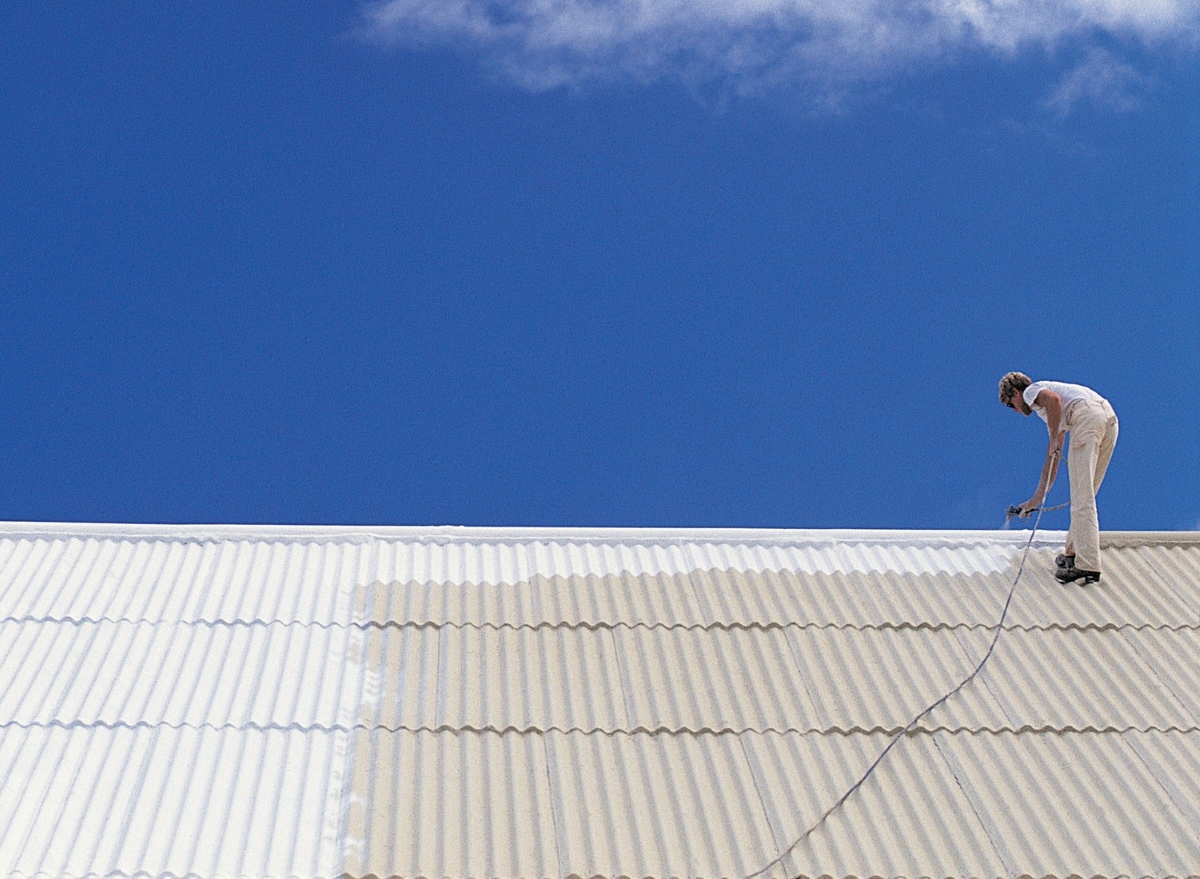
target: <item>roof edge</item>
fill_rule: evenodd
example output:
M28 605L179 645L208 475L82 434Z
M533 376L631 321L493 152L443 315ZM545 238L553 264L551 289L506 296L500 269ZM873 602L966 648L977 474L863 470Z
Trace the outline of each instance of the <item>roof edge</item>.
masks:
M833 541L906 542L1024 543L1028 538L1028 529L1010 530L705 528L567 527L462 526L458 525L314 525L193 523L176 524L0 521L0 537L62 538L77 537L147 538L198 540L245 539L369 541L379 539L441 542L568 539L573 540L638 542L662 542L668 540L762 542L824 542ZM1101 533L1102 546L1200 545L1200 531L1109 531ZM1040 530L1036 543L1061 540L1066 532Z

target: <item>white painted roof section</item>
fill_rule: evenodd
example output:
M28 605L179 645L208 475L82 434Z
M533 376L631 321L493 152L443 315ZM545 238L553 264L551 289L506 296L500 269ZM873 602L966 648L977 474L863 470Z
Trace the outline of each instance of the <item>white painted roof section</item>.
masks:
M771 862L836 801L915 714L965 678L989 647L1028 532L723 531L76 525L0 523L0 862L0 877L382 877L739 879ZM980 676L903 738L859 791L764 877L1200 877L1200 534L1105 534L1104 580L1088 588L1058 586L1051 574L1062 533L1039 533L994 654Z

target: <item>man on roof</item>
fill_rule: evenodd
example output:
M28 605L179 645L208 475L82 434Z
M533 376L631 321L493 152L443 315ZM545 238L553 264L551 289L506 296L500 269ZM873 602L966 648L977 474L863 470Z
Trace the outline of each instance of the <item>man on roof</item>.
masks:
M1063 583L1080 581L1084 584L1099 581L1101 573L1098 516L1095 497L1101 485L1118 437L1118 420L1109 402L1093 390L1080 385L1049 381L1034 382L1021 372L1010 372L1001 379L999 386L1000 402L1026 416L1036 412L1047 425L1049 436L1046 458L1036 492L1032 497L1017 508L1022 516L1027 516L1041 505L1055 480L1065 436L1069 431L1071 438L1068 466L1071 504L1070 528L1064 553L1057 557L1056 579Z

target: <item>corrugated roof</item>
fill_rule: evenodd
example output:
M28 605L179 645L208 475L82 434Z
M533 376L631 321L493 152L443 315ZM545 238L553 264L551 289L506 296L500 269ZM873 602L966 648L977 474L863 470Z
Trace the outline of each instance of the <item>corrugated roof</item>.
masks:
M986 651L1026 543L1022 532L722 531L49 525L0 523L0 817L0 876L390 877L739 879L771 862L839 798L915 714L966 676ZM765 877L1200 877L1200 534L1105 534L1105 579L1086 589L1054 583L1051 568L1062 534L1038 534L995 653L977 679L905 735L865 784Z

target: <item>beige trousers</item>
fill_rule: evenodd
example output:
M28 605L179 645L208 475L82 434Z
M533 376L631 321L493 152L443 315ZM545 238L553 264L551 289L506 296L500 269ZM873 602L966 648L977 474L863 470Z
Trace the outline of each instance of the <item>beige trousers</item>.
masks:
M1117 440L1119 431L1118 420L1111 406L1106 402L1082 400L1072 406L1065 422L1070 435L1068 463L1071 504L1070 530L1067 541L1067 551L1074 550L1076 568L1089 571L1101 572L1098 515L1095 497L1101 486Z

